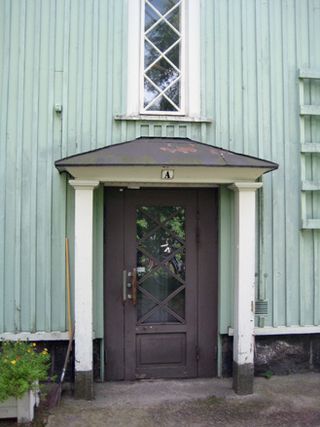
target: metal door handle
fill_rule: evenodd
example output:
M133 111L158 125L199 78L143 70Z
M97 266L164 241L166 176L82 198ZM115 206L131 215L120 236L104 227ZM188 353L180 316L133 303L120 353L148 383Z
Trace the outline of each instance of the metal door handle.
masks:
M135 268L133 268L132 273L132 304L135 305L136 305L137 301L137 269Z
M123 270L123 279L122 277L123 281L122 287L123 293L123 303L125 303L127 299L127 270Z

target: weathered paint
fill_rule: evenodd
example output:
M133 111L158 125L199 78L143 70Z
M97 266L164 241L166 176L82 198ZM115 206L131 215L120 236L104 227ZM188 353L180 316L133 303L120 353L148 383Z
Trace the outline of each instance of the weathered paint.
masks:
M234 291L234 329L233 352L234 369L233 380L235 391L240 394L247 394L252 393L253 388L254 340L254 310L255 288L256 243L256 190L262 186L262 183L243 183L234 183L231 188L235 191L235 263L234 276L235 280Z
M305 139L301 141L299 117L300 107L298 81L298 69L320 70L320 51L319 44L320 0L202 0L201 5L201 112L204 122L165 120L113 120L114 116L126 115L127 61L127 1L109 0L42 0L15 1L3 0L0 5L0 299L0 331L66 331L64 237L73 238L74 193L66 184L66 177L58 174L53 165L55 160L73 154L142 136L165 136L186 137L279 163L280 169L264 179L260 232L263 236L257 280L269 303L266 326L319 325L320 321L320 230L301 229L301 179L320 181L318 147L312 154L300 152L301 143L316 144L320 142L320 120L318 116L305 116ZM221 293L220 331L225 333L232 324L231 300L232 296L232 281L229 265L233 236L231 218L232 192L224 187L221 191L220 252L226 255L220 259ZM99 188L94 197L95 215L98 219L94 231L94 295L96 307L94 326L96 337L102 337L102 261L103 194ZM320 219L319 192L311 191L306 196L306 221ZM319 81L305 81L305 105L320 105ZM57 112L56 105L62 105L62 113ZM301 155L305 166L300 169ZM307 222L312 227L320 223Z
M93 382L92 370L93 356L93 217L93 191L100 183L96 181L90 181L70 180L69 183L75 190L75 242L74 277L75 331L75 366L76 376L78 372L91 372L91 377Z

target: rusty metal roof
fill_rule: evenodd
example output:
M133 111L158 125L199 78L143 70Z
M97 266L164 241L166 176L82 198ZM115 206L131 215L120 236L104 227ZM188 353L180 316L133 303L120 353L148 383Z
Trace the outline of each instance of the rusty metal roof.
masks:
M279 168L276 163L250 156L240 154L217 147L191 140L187 138L169 138L147 137L141 137L134 140L122 143L112 145L87 152L67 157L55 162L55 165L60 172L65 171L67 167L81 167L129 166L195 166L218 167L226 167L265 168L266 172Z

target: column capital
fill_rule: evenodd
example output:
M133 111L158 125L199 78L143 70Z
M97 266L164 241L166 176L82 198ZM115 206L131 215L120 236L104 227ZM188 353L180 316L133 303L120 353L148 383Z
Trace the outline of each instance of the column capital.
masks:
M230 189L236 192L245 191L255 191L263 186L263 183L261 182L247 182L243 181L245 182L235 182L228 187Z
M72 179L74 180L69 180L69 184L77 190L92 190L98 186L99 186L100 182L96 180L84 180Z

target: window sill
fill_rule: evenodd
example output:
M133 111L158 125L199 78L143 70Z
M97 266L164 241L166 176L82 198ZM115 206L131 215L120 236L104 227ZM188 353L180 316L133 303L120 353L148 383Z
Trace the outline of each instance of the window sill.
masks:
M207 123L209 124L213 122L213 120L209 118L203 117L191 117L183 116L163 115L115 115L113 120L120 121L142 121L173 122L196 123Z

